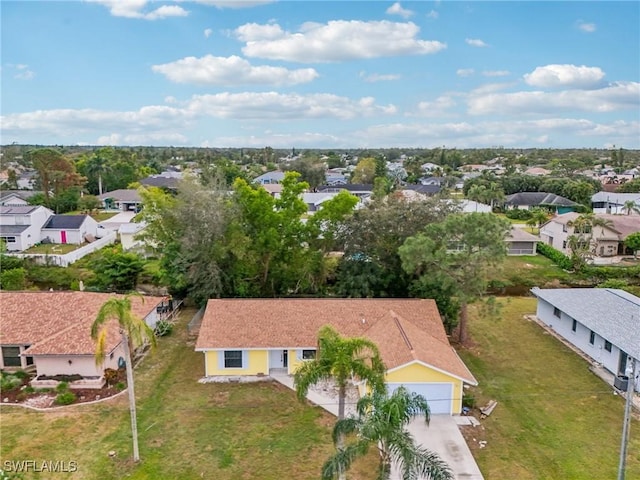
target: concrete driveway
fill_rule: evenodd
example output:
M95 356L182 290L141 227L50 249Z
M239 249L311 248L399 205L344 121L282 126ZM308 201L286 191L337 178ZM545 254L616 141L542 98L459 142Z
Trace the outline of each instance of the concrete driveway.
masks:
M452 469L457 480L483 480L483 477L459 428L454 417L446 415L435 415L431 417L429 426L426 425L423 419L417 418L412 421L408 427L409 432L414 436L416 443L439 455ZM395 470L392 474L392 478L397 479L401 478Z
M126 212L121 212L110 218L106 220L99 223L99 225L106 229L111 230L117 231L121 224L130 223L136 214L135 212L131 211Z

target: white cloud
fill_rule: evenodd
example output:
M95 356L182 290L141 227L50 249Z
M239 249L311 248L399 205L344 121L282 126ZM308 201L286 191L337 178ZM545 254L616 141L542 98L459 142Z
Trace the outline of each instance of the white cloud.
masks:
M401 79L401 75L397 74L380 74L374 73L368 74L362 70L359 75L365 82L372 83L382 81L393 81Z
M548 114L556 112L598 112L600 113L636 109L640 108L640 83L634 82L617 82L603 88L595 90L567 90L555 92L532 91L496 94L496 93L473 95L468 99L468 113L476 115L515 114L519 115L536 114Z
M487 47L490 46L483 41L479 39L476 39L466 38L465 41L468 45L475 47Z
M32 80L35 76L35 72L29 69L28 65L24 64L18 64L13 67L18 71L14 75L14 79L25 80Z
M211 28L208 28L204 30L203 35L204 33L205 38L209 38L212 35L213 31Z
M444 116L449 114L448 110L457 105L452 96L448 95L444 95L437 98L435 101L431 102L423 101L418 104L416 113L409 116L439 117Z
M112 133L112 134L98 137L95 145L126 146L153 145L182 145L188 143L188 138L182 134L176 133L160 133L140 134L124 135L117 133Z
M507 70L490 70L488 71L484 71L483 70L482 75L488 77L496 77L507 76L511 73Z
M386 10L386 13L392 15L398 15L406 19L414 15L414 12L410 10L406 9L403 8L399 2L396 2L390 7Z
M578 66L570 64L551 64L544 66L538 67L532 72L524 75L525 82L531 86L545 88L561 87L568 88L593 88L601 85L605 74L599 67Z
M303 132L294 134L290 133L283 133L265 132L260 135L242 136L222 136L202 143L201 147L212 147L222 145L226 146L230 148L257 147L261 148L268 145L274 148L289 148L293 145L299 148L318 148L319 145L328 146L348 146L343 137L332 134L324 133Z
M112 16L130 18L150 20L156 20L171 17L183 17L188 15L188 11L177 5L164 5L144 14L143 10L149 2L148 0L87 0L88 2L101 4L108 7Z
M477 87L472 90L469 95L473 96L474 95L480 95L495 92L501 91L514 86L514 83L503 82L501 83L488 83Z
M584 32L587 33L591 33L595 32L597 27L595 23L588 23L581 20L580 19L577 23L579 29Z
M251 8L268 4L273 2L275 0L229 0L225 1L213 0L193 0L197 3L205 5L214 6L220 9L236 9Z
M439 13L435 10L431 10L428 14L427 12L427 17L430 18L435 19L439 18Z
M324 118L345 120L376 115L385 115L397 113L397 108L393 105L376 105L374 97L365 97L358 99L352 99L331 94L286 94L275 92L254 92L232 93L225 92L217 94L197 95L193 96L186 108L194 114L211 116L219 118L249 119L256 120L264 119L285 120L309 118L314 119Z
M473 75L475 71L473 68L468 68L466 69L458 69L456 72L457 75L461 77L467 77Z
M317 70L310 68L294 70L289 70L283 67L265 66L253 66L246 60L237 56L223 57L215 57L210 54L200 58L188 57L166 64L152 66L153 71L164 75L170 80L177 83L188 83L204 85L225 85L229 86L255 84L278 86L287 85L292 85L311 82L318 77Z
M436 41L421 40L416 38L420 29L413 22L401 23L386 21L350 21L338 20L322 24L308 22L301 26L297 33L285 32L276 24L263 25L247 24L240 27L234 32L238 38L247 44L241 49L246 56L307 63L320 62L333 62L358 59L408 55L422 55L435 53L446 48L446 44Z

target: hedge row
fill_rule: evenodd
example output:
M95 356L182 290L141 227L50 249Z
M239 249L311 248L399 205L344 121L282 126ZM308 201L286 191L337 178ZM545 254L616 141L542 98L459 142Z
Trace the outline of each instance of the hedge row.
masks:
M537 247L537 252L553 261L557 265L564 270L573 270L573 264L570 258L554 248L543 242L538 242Z

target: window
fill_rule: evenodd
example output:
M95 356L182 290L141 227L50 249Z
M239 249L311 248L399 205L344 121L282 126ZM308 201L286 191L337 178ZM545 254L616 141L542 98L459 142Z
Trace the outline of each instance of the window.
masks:
M572 325L572 331L575 332L576 332L577 328L577 321L574 319L573 318Z
M558 318L561 318L561 314L560 310L556 307L554 307L553 315Z
M595 332L593 331L590 332L590 336L589 343L592 345L594 345L595 341Z
M22 365L20 355L20 347L2 347L2 352L4 367L21 367Z
M604 347L604 348L607 352L611 352L612 350L612 346L611 342L605 340Z
M567 241L563 241L562 248L565 249L566 249L567 245Z
M302 353L302 359L305 360L311 360L316 358L316 350L303 350Z
M16 243L16 238L15 236L12 236L8 237L1 237L8 243Z
M242 351L224 351L224 368L243 368L242 355Z

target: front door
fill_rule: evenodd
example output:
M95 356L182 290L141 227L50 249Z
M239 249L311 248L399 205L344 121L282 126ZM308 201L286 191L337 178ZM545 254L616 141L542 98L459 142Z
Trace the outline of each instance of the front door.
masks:
M61 243L66 245L67 241L66 231L61 231Z
M283 368L288 368L288 350L283 350L282 353Z

